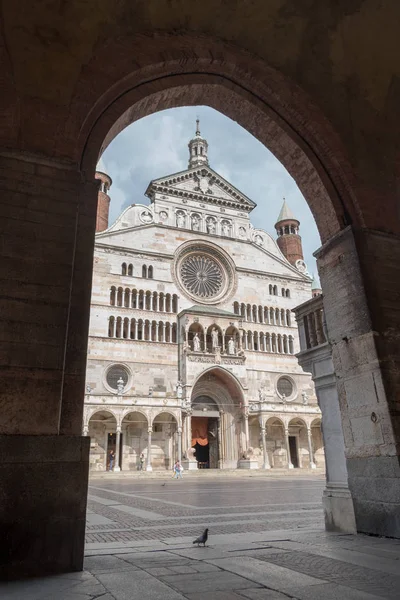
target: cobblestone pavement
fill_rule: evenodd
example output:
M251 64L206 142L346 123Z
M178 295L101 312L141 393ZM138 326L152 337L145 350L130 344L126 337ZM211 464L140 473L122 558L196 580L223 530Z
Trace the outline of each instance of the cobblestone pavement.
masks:
M7 600L247 600L400 600L400 540L340 534L328 534L323 530L321 500L323 481L317 478L276 480L226 479L191 480L181 481L147 481L112 480L93 481L90 487L85 568L83 572L0 585L0 598ZM198 548L191 542L206 526L210 527L210 535L207 546Z
M258 479L202 479L198 479L137 481L133 480L93 480L89 488L86 545L87 550L98 549L110 543L146 540L158 540L196 536L200 528L207 525L214 534L233 534L298 528L323 527L323 517L321 499L324 482L322 478L288 480Z

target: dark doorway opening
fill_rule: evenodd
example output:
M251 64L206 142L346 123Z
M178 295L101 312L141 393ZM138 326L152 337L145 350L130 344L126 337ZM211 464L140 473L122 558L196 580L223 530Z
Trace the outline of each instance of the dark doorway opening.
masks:
M218 468L219 451L218 444L218 418L214 417L192 417L192 441L195 452L195 457L197 461L199 469Z
M106 471L110 470L110 452L113 451L115 455L116 451L116 433L108 433L107 440L107 448ZM120 437L119 459L118 464L122 470L122 456L123 440L123 436L121 432ZM113 467L114 469L116 465L116 454L115 457Z
M290 461L293 465L294 468L299 468L298 453L297 444L297 440L296 436L289 436Z

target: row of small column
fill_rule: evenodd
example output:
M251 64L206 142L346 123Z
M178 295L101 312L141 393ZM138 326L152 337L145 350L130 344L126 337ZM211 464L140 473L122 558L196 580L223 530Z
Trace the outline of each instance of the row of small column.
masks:
M120 464L120 451L121 435L122 431L121 426L117 426L116 431L116 440L115 461L114 472L118 472L121 471ZM147 431L148 431L147 458L146 471L151 472L152 470L151 458L152 436L153 427L149 426ZM178 460L181 461L182 457L182 428L178 427L177 431L178 437ZM86 436L88 435L88 427L84 427L83 431L83 435Z
M133 319L110 316L109 320L108 337L113 338L131 339L137 341L163 342L172 343L176 343L176 323L151 321L147 319Z
M178 296L174 294L160 292L139 290L126 288L125 290L121 287L117 288L113 285L110 290L110 305L114 306L153 311L157 312L176 313L178 310Z
M324 329L324 312L322 308L317 309L303 316L304 322L304 326L307 348L312 348L324 343L327 341Z
M240 307L238 302L234 302L234 313L241 317L244 321L265 324L291 327L291 311L288 309L270 308L261 306L240 304Z
M255 337L257 337L259 341L259 346L258 350L265 352L279 353L282 354L294 354L294 341L292 336L283 335L274 333L272 334L262 332L244 331L241 347L245 350L254 350Z

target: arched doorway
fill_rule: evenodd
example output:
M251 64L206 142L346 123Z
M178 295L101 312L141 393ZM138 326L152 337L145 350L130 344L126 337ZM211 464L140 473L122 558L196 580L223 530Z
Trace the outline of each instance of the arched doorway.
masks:
M89 460L90 470L101 471L106 470L112 470L115 466L115 462L110 469L110 451L116 452L116 437L117 421L115 415L108 411L96 411L91 416L88 423L88 434L90 437L90 458ZM120 459L122 455L120 448Z
M172 469L173 464L178 458L178 423L176 418L172 413L166 412L160 412L154 419L152 424L151 445L151 465L153 469L160 470L164 469L167 470Z
M243 394L239 383L234 376L223 368L217 367L208 370L199 376L193 387L191 396L192 412L190 417L186 417L185 422L184 441L186 438L186 449L193 448L197 449L199 460L201 468L236 468L239 460L247 444L243 415Z
M218 468L219 462L218 426L220 415L219 409L217 404L211 397L204 395L196 397L192 404L192 410L191 425L192 437L191 446L194 450L197 463L199 469L208 468Z
M147 439L148 421L146 417L143 413L136 411L132 411L125 414L122 420L121 427L122 431L121 436L122 437L121 444L122 453L121 470L138 470L146 467L146 462L148 450ZM142 465L139 457L143 454L145 459Z

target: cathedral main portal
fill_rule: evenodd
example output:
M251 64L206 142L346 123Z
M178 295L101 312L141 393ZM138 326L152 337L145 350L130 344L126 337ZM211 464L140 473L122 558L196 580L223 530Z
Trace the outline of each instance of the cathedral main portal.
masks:
M195 452L195 456L199 469L210 468L218 468L219 451L218 442L218 417L193 416L191 420L192 442L192 447Z

